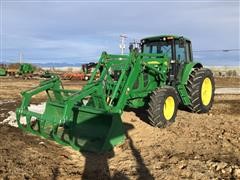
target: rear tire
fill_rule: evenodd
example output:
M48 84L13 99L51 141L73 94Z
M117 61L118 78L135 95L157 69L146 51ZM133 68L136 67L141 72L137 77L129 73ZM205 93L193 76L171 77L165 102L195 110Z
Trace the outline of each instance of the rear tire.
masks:
M190 75L188 80L187 89L190 98L191 104L187 107L193 112L200 113L204 113L208 112L211 108L213 104L214 98L215 84L213 76L211 70L204 68L200 68L202 69L194 69Z
M178 106L179 102L177 93L175 89L171 87L167 87L163 88L160 88L154 91L150 97L150 100L148 106L149 106L148 111L147 109L149 123L153 126L161 128L168 126L174 122L176 117Z

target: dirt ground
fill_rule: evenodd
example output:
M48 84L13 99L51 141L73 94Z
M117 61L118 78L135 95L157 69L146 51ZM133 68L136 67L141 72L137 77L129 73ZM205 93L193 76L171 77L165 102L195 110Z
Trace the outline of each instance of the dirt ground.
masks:
M235 88L240 88L240 77L236 76L237 77L215 77L215 81L217 89L218 88L224 87Z
M68 179L128 179L240 179L240 95L232 95L215 95L215 102L211 111L207 114L193 114L185 111L179 110L177 115L176 122L164 129L154 128L144 122L144 112L140 110L136 111L125 111L122 116L126 129L126 139L125 143L114 148L113 151L104 154L82 153L75 151L68 147L61 146L51 141L29 134L22 132L20 129L6 125L0 125L0 179ZM39 80L30 80L10 79L2 78L0 82L0 122L4 120L8 115L8 111L15 111L16 107L20 105L20 91L37 85ZM218 78L216 81L216 87L238 87L239 79L222 79ZM84 83L76 81L72 82L68 81L63 81L67 88L81 88ZM39 103L45 98L41 95L34 99L33 103Z

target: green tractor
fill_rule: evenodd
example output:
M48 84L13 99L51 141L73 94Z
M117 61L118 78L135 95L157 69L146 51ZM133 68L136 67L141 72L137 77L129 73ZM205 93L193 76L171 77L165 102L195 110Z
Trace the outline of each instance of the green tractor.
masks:
M6 76L7 74L6 68L4 67L0 67L0 76Z
M121 117L122 113L126 107L137 108L145 108L148 116L149 124L160 128L168 126L174 122L180 104L195 113L206 113L211 109L213 102L215 86L212 72L209 69L203 68L203 64L193 61L191 41L183 37L169 35L145 38L141 40L140 48L131 50L129 55L114 55L103 52L95 69L86 85L80 90L68 90L64 89L59 78L55 76L48 80L42 81L38 87L29 90L22 93L23 98L21 106L16 110L18 126L26 131L54 140L59 143L64 145L68 145L78 150L83 151L102 152L110 150L116 145L124 142L125 136L124 126ZM48 98L44 111L42 114L28 110L32 96L45 91ZM100 74L100 77L95 80L96 74Z
M23 63L22 65L21 63L19 69L18 74L21 75L33 74L33 72L37 69L32 65L27 63Z
M15 64L10 64L7 69L7 71L8 75L12 76L16 76L29 77L27 76L31 77L36 69L32 64L24 63L13 63Z

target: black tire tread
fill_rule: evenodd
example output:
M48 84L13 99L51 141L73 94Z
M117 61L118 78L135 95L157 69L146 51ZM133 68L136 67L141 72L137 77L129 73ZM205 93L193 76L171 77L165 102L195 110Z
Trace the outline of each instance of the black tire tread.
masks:
M176 113L178 105L178 99L176 90L172 87L166 87L162 88L158 88L154 91L152 93L150 97L150 100L148 104L148 108L147 111L149 123L153 126L162 128L168 126L174 122L175 121ZM176 103L175 112L171 120L167 121L162 118L161 114L164 102L165 102L165 97L167 93L171 93L171 95L174 95L175 103Z
M206 68L201 68L199 69L193 69L189 77L186 88L188 92L191 103L188 107L190 110L191 111L197 113L205 113L209 111L211 109L213 102L215 88L215 84L211 70L210 70ZM200 98L201 90L201 85L204 78L208 77L211 79L212 83L213 91L212 98L208 106L204 106L201 101L201 96Z

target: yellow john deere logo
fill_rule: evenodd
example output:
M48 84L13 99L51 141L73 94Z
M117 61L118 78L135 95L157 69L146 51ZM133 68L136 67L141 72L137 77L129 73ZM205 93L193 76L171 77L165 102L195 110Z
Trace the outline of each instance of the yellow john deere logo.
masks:
M160 64L160 62L156 61L151 61L147 62L147 64Z

